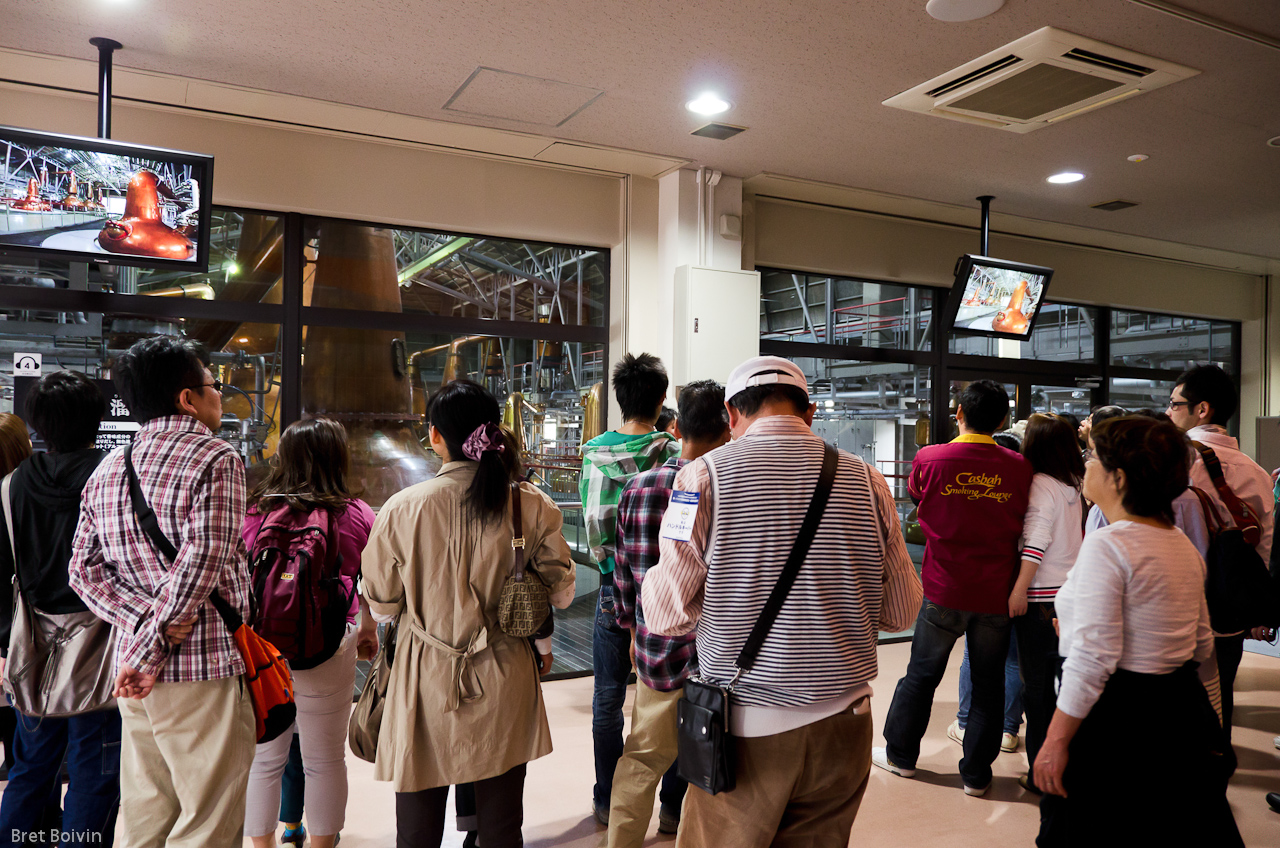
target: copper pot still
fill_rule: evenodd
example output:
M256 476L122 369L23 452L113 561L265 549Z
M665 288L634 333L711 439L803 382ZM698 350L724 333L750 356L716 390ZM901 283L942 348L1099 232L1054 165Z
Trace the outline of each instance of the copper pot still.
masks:
M403 357L405 337L403 332L332 327L312 326L307 329L302 376L303 417L327 417L341 422L347 429L351 455L350 487L376 510L399 490L433 477L441 465L439 458L422 446L416 431L420 418L413 413L409 372ZM402 312L391 231L326 221L318 229L318 248L310 306L390 312Z

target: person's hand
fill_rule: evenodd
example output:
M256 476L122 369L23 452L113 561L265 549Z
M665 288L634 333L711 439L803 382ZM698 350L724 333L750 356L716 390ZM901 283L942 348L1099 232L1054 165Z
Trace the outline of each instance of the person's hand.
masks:
M1067 793L1062 781L1068 758L1068 744L1047 739L1038 752L1034 765L1034 784L1045 793L1066 797Z
M199 616L192 616L189 620L170 624L165 629L164 633L166 638L170 645L176 646L182 643L191 633Z
M0 656L0 679L3 678L6 665L6 658Z
M122 698L143 699L152 692L157 680L156 676L140 672L127 665L122 665L116 679L114 694L115 698Z
M629 653L631 664L633 669L636 668L636 632L635 628L631 628L630 633L630 640Z
M1254 627L1251 632L1250 637L1255 640L1266 641L1272 640L1275 636L1275 632L1272 628L1264 626ZM0 664L0 673L2 673L3 666Z
M357 658L363 660L372 660L378 651L379 645L376 622L370 617L364 617L357 633Z
M553 654L549 652L545 654L538 654L538 669L540 677L545 677L550 673L553 661Z
M1055 632L1055 636L1060 637L1060 627L1058 618L1054 617L1052 621Z
M1026 614L1028 608L1027 591L1016 586L1009 596L1008 603L1009 617L1017 617Z

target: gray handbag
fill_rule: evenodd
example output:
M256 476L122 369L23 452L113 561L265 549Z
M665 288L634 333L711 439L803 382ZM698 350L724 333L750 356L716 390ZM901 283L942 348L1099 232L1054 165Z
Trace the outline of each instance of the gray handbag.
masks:
M26 601L20 582L12 513L10 473L0 485L0 497L14 563L14 605L8 654L3 677L3 688L15 708L25 716L60 718L91 712L115 706L113 661L115 644L113 627L89 611L59 614L45 613Z

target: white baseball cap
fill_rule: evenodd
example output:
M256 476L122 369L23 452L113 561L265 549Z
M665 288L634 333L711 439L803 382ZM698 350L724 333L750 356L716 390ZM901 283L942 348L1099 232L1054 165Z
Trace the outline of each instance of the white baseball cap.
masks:
M735 368L730 375L725 392L725 400L730 400L746 389L751 387L775 384L791 385L801 389L808 397L808 387L804 373L794 362L783 358L772 356L760 356L748 360Z

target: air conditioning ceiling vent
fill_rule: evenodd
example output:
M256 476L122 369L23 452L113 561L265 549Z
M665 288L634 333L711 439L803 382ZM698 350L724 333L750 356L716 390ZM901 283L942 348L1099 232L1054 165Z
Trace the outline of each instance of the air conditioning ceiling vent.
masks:
M1098 107L1193 76L1199 71L1050 27L1046 27L975 59L951 71L884 101L884 105L1022 133L1029 132Z

